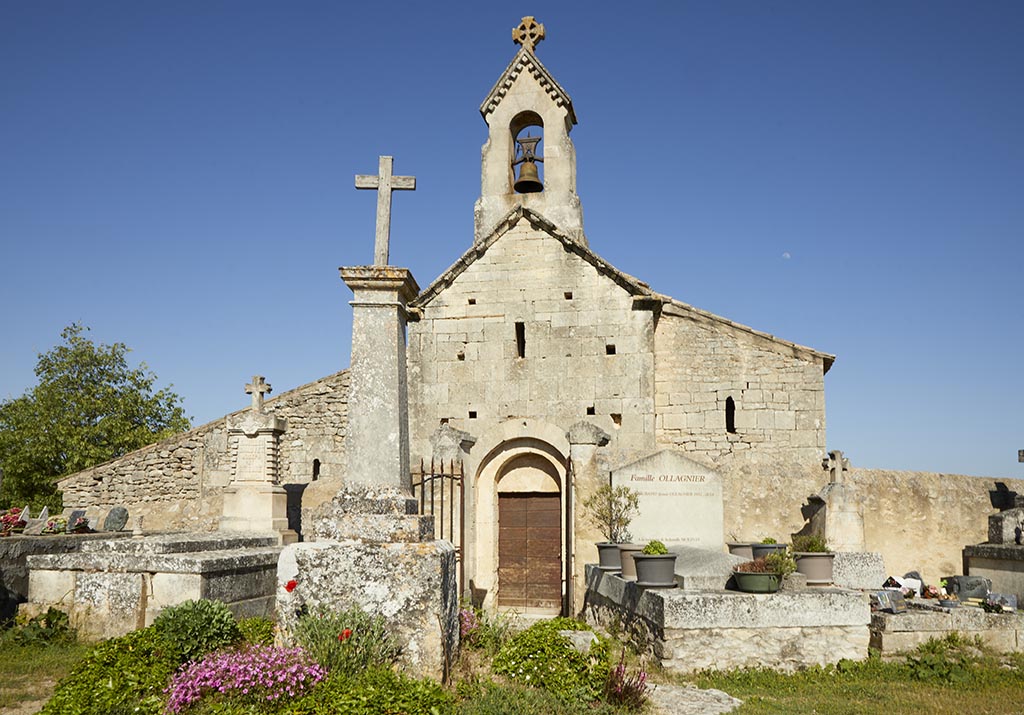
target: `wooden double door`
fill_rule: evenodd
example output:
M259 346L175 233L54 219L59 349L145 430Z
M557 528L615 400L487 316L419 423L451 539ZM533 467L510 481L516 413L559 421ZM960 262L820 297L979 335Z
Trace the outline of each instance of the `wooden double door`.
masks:
M499 607L514 608L523 611L539 611L560 612L562 604L561 522L560 493L525 492L521 493L498 493L498 584L497 603Z

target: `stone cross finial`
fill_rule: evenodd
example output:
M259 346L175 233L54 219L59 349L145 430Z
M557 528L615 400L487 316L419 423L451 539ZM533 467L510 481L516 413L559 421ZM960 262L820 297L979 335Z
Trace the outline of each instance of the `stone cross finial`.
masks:
M391 205L392 192L396 190L415 190L415 176L392 176L393 156L379 156L379 175L355 175L355 188L360 189L374 189L378 191L377 205L374 265L388 265Z
M521 45L528 50L533 52L537 44L544 39L545 35L544 25L537 22L533 16L525 16L519 25L512 30L513 43Z
M245 386L245 393L252 395L252 411L259 413L263 412L264 394L272 391L271 385L265 381L265 377L256 375L258 376L253 376L252 383Z
M823 469L830 471L830 483L843 483L845 480L845 473L850 467L849 460L843 457L843 453L837 449L828 453L828 455L822 462Z

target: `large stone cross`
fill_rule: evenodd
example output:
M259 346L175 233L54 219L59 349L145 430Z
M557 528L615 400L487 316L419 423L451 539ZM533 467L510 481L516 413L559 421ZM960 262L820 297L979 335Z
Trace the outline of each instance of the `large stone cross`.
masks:
M544 25L537 22L533 16L524 16L519 25L513 29L512 34L514 43L522 45L525 48L533 52L537 44L544 39L545 35Z
M264 394L272 391L271 385L265 381L264 376L253 376L252 383L245 385L245 392L252 395L252 406L253 412L262 413L264 401Z
M374 265L388 265L392 190L415 190L415 176L393 176L392 172L393 164L393 156L379 156L379 171L378 175L355 175L355 188L360 189L374 189L378 191L377 204L376 229L374 259Z

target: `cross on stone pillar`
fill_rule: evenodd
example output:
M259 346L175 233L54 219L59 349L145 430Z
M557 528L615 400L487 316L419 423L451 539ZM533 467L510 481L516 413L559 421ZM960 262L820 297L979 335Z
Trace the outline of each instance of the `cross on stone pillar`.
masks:
M524 16L518 26L512 30L512 36L515 44L519 44L529 51L533 52L537 44L544 39L545 35L544 25L537 22L533 16Z
M1018 462L1020 463L1024 463L1024 449L1020 450L1018 450Z
M262 414L264 401L264 394L272 391L271 385L265 382L265 377L256 375L252 379L252 383L245 386L245 393L252 395L252 411Z
M374 189L378 191L377 205L374 265L388 265L391 208L392 192L396 190L415 190L415 176L392 176L393 156L379 156L379 175L355 175L355 188L360 189Z
M843 457L843 453L838 450L828 452L828 456L821 462L824 469L830 471L830 483L837 484L841 484L845 482L845 472L850 468L849 460Z

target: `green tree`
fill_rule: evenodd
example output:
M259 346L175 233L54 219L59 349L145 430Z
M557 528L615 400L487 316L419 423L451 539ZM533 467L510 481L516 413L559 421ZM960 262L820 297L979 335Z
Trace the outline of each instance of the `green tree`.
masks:
M96 344L82 334L89 328L73 323L61 332L63 342L40 356L35 370L39 383L20 397L0 402L0 504L60 507L60 497L55 484L59 478L115 458L189 428L190 422L180 404L181 398L168 388L153 391L156 377L144 363L132 368L125 357L130 350L124 343Z

